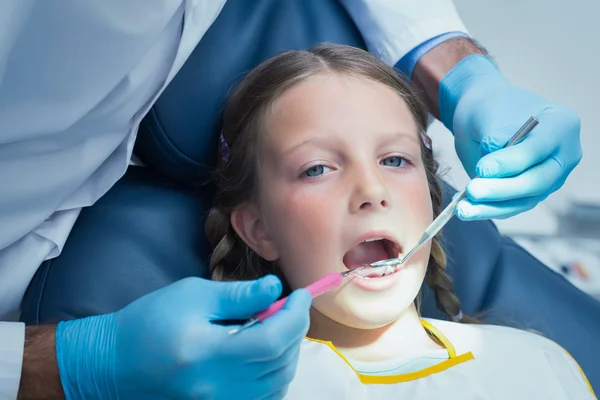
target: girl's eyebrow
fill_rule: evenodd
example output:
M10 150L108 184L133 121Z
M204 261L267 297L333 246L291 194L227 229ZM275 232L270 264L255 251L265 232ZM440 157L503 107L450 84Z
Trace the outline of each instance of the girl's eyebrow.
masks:
M286 156L304 146L312 144L315 145L331 145L332 139L322 136L312 136L304 140L299 143L293 145L286 149L282 152L282 156Z
M310 144L315 145L320 145L331 146L333 141L334 142L338 139L322 136L312 136L304 140L299 143L293 145L286 149L282 152L282 156L286 156L302 147ZM387 142L400 139L401 140L409 140L419 145L419 140L416 133L409 133L400 131L398 132L385 133L381 135L383 137L383 141Z
M420 142L419 138L417 133L397 132L391 132L393 133L383 134L386 136L384 137L386 141L391 141L400 139L401 140L408 140L412 141L417 144L421 143Z

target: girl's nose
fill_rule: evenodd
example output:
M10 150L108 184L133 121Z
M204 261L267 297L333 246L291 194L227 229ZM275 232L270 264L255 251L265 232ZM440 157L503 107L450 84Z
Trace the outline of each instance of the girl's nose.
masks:
M379 210L384 211L391 208L391 197L385 181L380 171L376 170L374 171L363 171L363 173L354 175L353 190L350 203L351 212L359 212L365 210Z

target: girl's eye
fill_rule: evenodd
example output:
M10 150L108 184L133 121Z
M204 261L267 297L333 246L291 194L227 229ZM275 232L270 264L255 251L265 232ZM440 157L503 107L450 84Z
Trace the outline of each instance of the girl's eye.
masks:
M396 168L406 166L404 165L408 163L408 160L402 157L398 156L393 156L383 159L381 162L382 165L390 167L394 167Z
M302 176L305 177L313 178L318 177L322 175L329 170L331 170L332 169L323 165L316 165L309 168L302 173Z

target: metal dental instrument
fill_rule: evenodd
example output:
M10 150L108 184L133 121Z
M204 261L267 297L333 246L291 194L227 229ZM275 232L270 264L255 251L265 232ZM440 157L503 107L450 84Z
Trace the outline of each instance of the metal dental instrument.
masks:
M326 275L322 278L309 285L305 288L309 291L313 299L316 297L340 286L346 277L359 270L368 266L368 264L366 264L341 273L331 273ZM282 309L287 301L288 297L286 297L276 301L263 311L257 313L242 325L229 331L228 334L234 334L265 320L273 315Z
M431 239L451 220L454 215L459 202L466 197L466 188L458 193L450 203L430 225L414 247L402 258L395 258L374 262L369 265L374 268L400 265L404 263L425 243ZM539 123L538 119L532 116L528 120L509 141L503 148L509 147L515 145L525 138Z

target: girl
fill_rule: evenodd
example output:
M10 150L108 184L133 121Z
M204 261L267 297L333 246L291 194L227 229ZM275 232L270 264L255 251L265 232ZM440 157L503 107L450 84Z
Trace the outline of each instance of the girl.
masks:
M409 250L441 209L441 190L436 175L437 167L426 132L427 112L413 90L392 69L368 53L353 47L323 44L306 51L284 52L254 68L231 95L225 109L218 170L216 203L207 220L207 233L214 247L210 264L214 280L254 279L269 273L278 275L289 289L301 288L331 272L340 272L363 264L398 256ZM309 332L301 348L297 373L286 396L290 399L405 399L420 398L535 399L595 399L578 365L556 344L540 336L509 328L420 319L417 298L424 280L435 293L438 307L454 321L471 322L462 314L449 277L444 273L445 257L439 242L435 240L423 247L404 265L383 276L383 270L370 269L367 274L358 274L340 288L314 299Z

